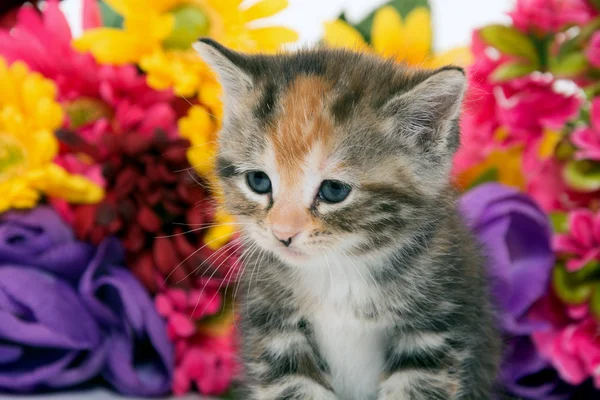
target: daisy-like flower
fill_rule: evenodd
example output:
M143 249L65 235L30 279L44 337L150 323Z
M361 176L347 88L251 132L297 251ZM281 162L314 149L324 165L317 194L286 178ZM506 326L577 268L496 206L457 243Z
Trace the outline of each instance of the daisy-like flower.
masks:
M273 15L287 7L287 0L263 0L248 7L242 7L242 0L156 0L152 1L136 0L106 0L106 3L124 18L123 29L107 28L99 28L88 30L74 43L78 49L92 52L100 62L114 64L136 63L148 74L148 82L153 88L162 89L174 87L177 94L184 96L192 96L198 92L203 81L212 75L207 67L191 48L192 43L202 36L210 36L224 44L235 49L251 52L260 51L268 52L277 50L283 44L297 40L297 34L288 28L280 27L251 27L254 22Z
M54 132L62 124L64 115L60 106L56 101L57 88L54 84L37 73L31 73L23 63L14 63L9 66L5 60L0 58L0 141L0 213L10 208L29 208L35 206L42 193L77 203L92 203L100 201L103 195L102 189L83 177L71 175L58 165L53 163L59 148Z
M366 42L360 33L354 28L340 19L325 24L324 42L329 46L371 51L407 64L427 68L435 68L449 64L465 66L471 63L471 55L468 48L457 48L438 55L433 54L432 45L432 28L430 11L425 8L418 7L409 12L404 19L393 6L384 6L375 13L371 32L372 49Z

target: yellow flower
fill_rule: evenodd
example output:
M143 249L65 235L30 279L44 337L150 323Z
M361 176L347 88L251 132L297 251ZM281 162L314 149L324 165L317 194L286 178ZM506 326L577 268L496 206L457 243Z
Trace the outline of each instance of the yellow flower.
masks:
M504 150L495 150L489 154L487 158L481 163L470 168L460 174L457 178L457 182L461 188L466 189L476 182L485 174L489 171L495 171L494 181L523 190L525 187L525 179L522 172L522 147L515 146Z
M0 134L0 213L10 208L30 208L36 205L42 193L67 200L71 202L87 203L99 201L103 195L102 189L85 178L71 175L53 162L58 150L58 142L54 135L54 130L61 126L64 116L60 105L55 101L56 89L55 84L36 73L31 73L24 64L17 62L8 67L4 59L0 58Z
M82 51L90 51L100 62L114 64L137 63L148 75L148 84L157 89L174 88L177 94L184 96L193 96L200 90L203 81L210 75L208 69L191 48L192 43L202 36L209 36L234 49L250 52L264 51L269 52L278 50L282 44L297 40L297 34L292 30L281 27L253 27L254 22L273 15L287 7L287 0L263 0L247 8L241 6L242 0L106 0L106 3L124 17L123 29L108 28L104 27L85 31L83 36L75 41L75 47Z
M354 28L345 22L338 19L325 25L324 41L328 46L348 48L363 51L374 51L381 55L415 66L426 68L435 68L449 64L465 66L471 62L471 54L467 48L457 48L438 55L434 55L431 48L432 38L432 28L430 12L426 8L418 7L412 10L404 19L393 6L385 6L375 13L371 32L372 48L367 44L360 33Z

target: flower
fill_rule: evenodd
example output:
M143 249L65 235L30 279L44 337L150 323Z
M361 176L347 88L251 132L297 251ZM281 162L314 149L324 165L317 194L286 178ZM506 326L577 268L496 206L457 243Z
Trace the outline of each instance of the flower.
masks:
M92 378L98 374L104 360L101 333L98 325L81 300L73 286L84 271L93 252L92 246L75 241L73 234L54 212L46 207L40 207L26 213L14 211L0 215L0 390L29 392L41 388L60 388L80 384Z
M76 130L92 143L98 143L99 137L105 134L119 134L125 131L135 130L141 134L152 135L156 129L161 129L172 137L176 136L176 114L171 103L175 100L171 91L157 91L148 87L145 78L132 65L118 66L99 65L90 54L81 54L72 48L72 35L66 17L60 10L56 0L49 0L43 13L39 13L30 7L22 7L19 12L17 25L11 30L0 31L0 54L4 54L10 61L23 61L33 70L54 81L58 89L58 98L65 110L68 128Z
M58 144L53 131L62 124L63 114L59 104L55 102L56 90L54 84L36 73L31 73L24 64L17 62L10 66L0 57L0 85L3 89L0 95L0 191L2 195L0 201L0 213L12 207L21 208L32 208L38 201L41 194L65 199L71 202L87 203L100 201L103 194L101 188L81 176L71 175L53 162L58 152Z
M467 49L455 49L437 56L432 55L432 29L430 12L426 8L418 7L410 11L404 20L393 6L384 6L375 12L371 33L373 50L382 55L412 65L423 67L434 68L449 64L469 65L471 57ZM325 31L324 40L327 45L334 47L342 47L360 50L370 50L368 45L358 31L342 20L339 19L325 24Z
M569 271L575 271L581 269L590 262L595 260L600 262L600 213L595 213L587 209L576 209L568 213L568 218L569 232L556 235L554 239L554 247L558 253L569 257L566 266Z
M585 51L585 54L590 63L596 68L600 68L600 32L595 32L591 37L589 44Z
M138 281L122 265L123 249L115 239L106 239L97 247L76 240L72 231L50 207L42 206L27 213L11 212L0 216L0 320L0 388L6 387L12 391L29 391L39 388L66 387L77 385L101 375L123 394L146 396L166 394L171 386L174 353L167 335L165 323L157 313L149 296ZM39 328L32 325L39 320Z
M488 265L488 273L492 279L492 291L501 309L500 319L504 332L517 335L525 335L540 328L540 323L533 321L528 317L528 313L535 302L544 295L547 289L554 261L554 255L551 248L551 230L547 216L527 195L520 193L515 189L495 183L488 183L479 186L464 194L460 201L460 209L473 231L482 244L490 261Z
M583 25L590 21L597 13L591 5L585 0L517 0L515 9L509 13L515 26L519 29L525 32L534 32L542 34L549 33L555 33L570 25Z
M159 132L149 139L135 133L124 134L117 139L113 137L105 137L110 158L97 160L102 167L107 187L106 197L101 203L87 206L60 207L65 213L65 217L74 227L77 237L98 244L108 236L116 236L122 240L126 251L127 264L148 289L154 292L165 285L165 279L169 278L168 282L189 285L194 271L218 249L230 240L233 232L229 229L219 237L206 241L204 236L211 232L211 228L221 229L221 223L214 223L214 207L208 193L203 187L204 183L193 171L186 159L187 140L171 141ZM222 265L221 272L228 272L229 263L224 262L214 265ZM223 226L233 226L225 222ZM232 252L236 249L231 245ZM208 261L210 267L214 264Z
M549 328L533 333L533 339L540 353L555 367L562 379L573 385L579 385L591 377L597 390L600 389L600 336L600 326L597 319L587 316L575 320L567 315L565 307L559 304L555 298L548 296L538 307L539 318L542 318L552 323Z
M116 239L107 239L101 243L94 257L90 262L79 284L79 292L84 303L100 323L105 337L106 362L101 375L108 381L122 394L134 396L152 396L163 395L169 392L174 367L173 350L167 336L164 322L157 313L147 292L128 270L120 266L123 260L123 249Z
M559 90L555 81L551 76L533 74L526 77L512 80L500 86L494 91L498 105L497 112L498 121L507 129L507 137L504 141L521 143L532 145L542 138L545 128L554 129L560 129L567 121L576 116L582 103L582 99L579 92L565 93Z
M38 207L27 213L17 212L8 212L0 215L0 264L15 264L32 266L58 276L73 283L77 282L93 253L93 249L91 245L76 241L74 233L60 218L54 211L47 207Z
M167 319L169 336L176 346L176 364L172 391L176 394L184 394L190 390L193 382L201 393L207 395L221 395L228 389L237 369L233 339L233 309L225 303L221 289L228 282L212 279L196 278L191 289L187 290L179 288L167 288L157 295L155 301L158 312Z
M590 116L591 122L590 126L582 127L575 130L571 136L571 140L579 149L575 155L577 159L584 159L600 161L600 97L597 97L592 100Z
M556 371L552 369L552 365L543 357L539 353L530 337L524 336L518 336L506 340L505 353L501 369L501 381L505 389L510 393L519 397L534 400L565 400L573 398L573 389L561 381Z
M100 332L97 324L83 304L74 289L66 283L44 271L17 264L0 264L0 389L5 391L29 392L41 388L59 388L77 385L95 377L101 367L102 357Z
M192 96L201 90L203 81L209 74L207 67L191 48L192 43L200 36L210 36L224 44L235 49L253 52L260 51L276 51L282 44L295 41L297 37L296 33L284 27L251 27L254 22L273 15L287 7L287 0L263 0L249 7L243 8L240 0L160 0L149 2L140 2L133 0L109 0L105 2L124 18L124 29L106 28L97 28L86 31L83 36L75 41L75 45L79 50L92 52L101 63L116 64L136 63L140 65L148 75L148 83L158 89L173 87L178 94L184 96Z

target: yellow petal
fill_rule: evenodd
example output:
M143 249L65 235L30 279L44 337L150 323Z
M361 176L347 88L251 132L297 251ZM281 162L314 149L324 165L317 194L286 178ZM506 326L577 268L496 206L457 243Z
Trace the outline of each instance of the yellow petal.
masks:
M145 54L151 52L153 46L149 43L144 43L135 35L129 33L122 30L110 28L100 28L86 31L83 35L74 41L74 45L77 50L84 52L91 52L100 63L120 65L130 63L136 63Z
M346 48L356 50L364 50L368 49L368 46L361 34L354 28L348 24L340 20L335 20L330 22L325 23L324 41L328 46Z
M246 22L249 22L271 16L287 8L288 4L288 0L263 0L254 4L242 12L243 17Z
M294 30L283 27L266 27L249 30L249 35L256 45L256 50L259 50L263 52L270 52L278 50L282 44L291 43L298 40L298 35Z
M424 66L433 68L437 68L448 65L456 65L462 67L466 67L472 64L473 60L473 55L468 47L459 47L447 51L436 56L432 58L430 62L426 62Z
M402 58L408 63L414 65L420 64L430 56L432 41L432 30L430 14L426 8L419 7L412 10L405 19L404 34L406 45L406 52Z
M405 51L406 43L406 38L404 36L404 32L402 18L395 8L391 6L385 6L376 12L374 16L372 28L372 42L376 51L386 56L397 56Z
M542 159L546 159L550 157L554 154L556 147L562 139L563 135L559 132L551 130L546 130L539 145L538 154Z

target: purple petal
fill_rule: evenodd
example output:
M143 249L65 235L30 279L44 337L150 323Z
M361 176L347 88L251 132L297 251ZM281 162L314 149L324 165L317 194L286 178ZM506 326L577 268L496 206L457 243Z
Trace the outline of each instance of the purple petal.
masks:
M46 383L48 387L60 388L63 387L71 387L89 380L99 375L106 360L106 342L101 346L88 352L80 352L77 357L72 362Z
M11 363L15 361L20 358L23 353L23 351L19 346L8 343L0 343L0 364L6 364Z
M56 376L70 363L76 358L78 352L72 352L56 349L33 348L27 347L21 357L16 362L6 365L0 365L0 388L18 392L30 392L49 381Z
M8 310L0 310L0 339L11 341L32 346L51 346L68 349L91 349L98 345L100 338L98 326L84 307L74 291L69 285L44 272L18 266L8 266L2 265L0 269L0 290L4 295L4 303L8 299L21 307L20 313L14 313L15 308Z

